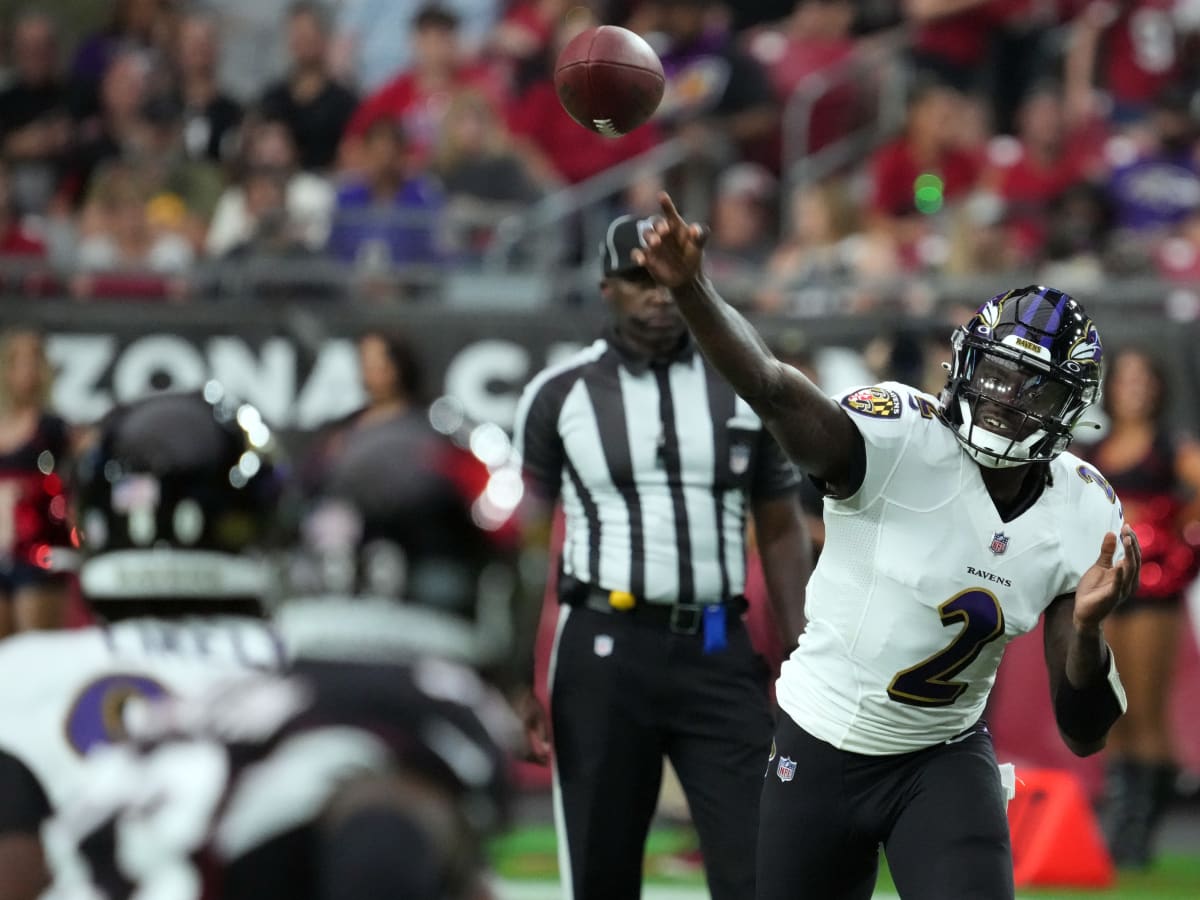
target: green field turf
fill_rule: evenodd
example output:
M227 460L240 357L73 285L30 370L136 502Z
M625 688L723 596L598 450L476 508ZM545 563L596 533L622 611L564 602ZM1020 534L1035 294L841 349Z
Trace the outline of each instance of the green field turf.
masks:
M500 890L502 900L555 900L559 895L555 882L557 877L556 839L552 826L538 826L519 829L494 842L491 856L502 880ZM1200 856L1165 856L1151 872L1121 874L1115 887L1104 890L1021 890L1020 900L1067 900L1071 898L1095 898L1099 900L1200 900ZM685 827L660 827L653 830L648 841L645 900L701 900L706 897L700 866L689 854L696 849L694 832ZM896 896L888 872L883 867L875 900L893 900Z

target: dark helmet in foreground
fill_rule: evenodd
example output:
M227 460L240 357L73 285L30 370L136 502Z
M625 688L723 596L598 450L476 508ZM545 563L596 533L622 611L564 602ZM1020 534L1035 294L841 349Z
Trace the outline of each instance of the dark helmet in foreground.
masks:
M288 556L282 580L284 593L275 616L287 644L298 656L375 661L399 661L422 655L448 659L485 669L505 667L513 647L513 605L517 586L514 563L516 544L508 517L520 496L520 475L501 466L492 471L472 452L432 429L423 416L409 415L352 430L315 496L305 501L298 522L296 545Z
M87 601L105 618L218 612L260 614L262 601L271 591L272 568L266 552L276 510L280 479L274 460L272 435L254 406L226 401L219 386L211 382L202 393L156 395L116 408L101 422L95 444L82 456L75 472L76 520L81 542L80 584Z
M1039 285L1013 290L990 299L952 336L953 356L950 375L940 399L942 412L969 454L984 467L998 468L1051 460L1067 449L1082 413L1100 398L1102 347L1095 325L1076 299L1061 291Z

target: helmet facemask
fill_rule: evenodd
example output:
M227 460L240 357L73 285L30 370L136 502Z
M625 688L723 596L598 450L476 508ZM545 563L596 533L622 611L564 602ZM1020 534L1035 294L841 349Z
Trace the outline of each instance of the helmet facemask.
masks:
M942 410L963 447L982 467L1003 468L1052 460L1068 447L1080 417L1099 397L1099 342L1090 321L1079 315L1082 324L1056 333L1032 334L1029 326L1022 327L1022 305L1050 294L1077 309L1076 302L1058 292L1030 288L991 300L970 323L956 331L953 338L954 357L949 379L941 399Z

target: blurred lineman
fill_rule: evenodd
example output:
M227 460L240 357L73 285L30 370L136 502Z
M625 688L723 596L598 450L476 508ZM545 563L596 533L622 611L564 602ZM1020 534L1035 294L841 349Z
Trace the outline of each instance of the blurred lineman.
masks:
M83 537L82 590L91 608L107 624L73 631L21 634L0 644L0 694L0 899L35 898L46 879L38 833L42 822L65 801L83 777L84 757L104 745L127 738L146 702L206 690L217 681L253 669L277 669L285 663L279 639L259 618L272 571L260 552L274 513L278 479L269 454L270 433L253 407L211 403L197 394L155 397L114 411L100 426L97 444L81 458L75 491Z
M631 257L648 222L625 215L611 222L601 249L604 275L600 288L612 307L613 324L605 336L563 364L541 372L526 388L518 407L514 437L526 480L535 494L532 513L547 536L553 502L561 496L567 524L557 581L560 610L550 670L555 805L565 896L617 900L640 897L645 840L658 795L664 754L672 761L700 836L710 893L717 900L743 900L754 895L753 856L762 760L771 739L765 664L752 647L744 622L746 512L752 511L771 604L786 647L792 647L803 625L803 591L810 572L811 548L797 498L798 475L751 409L697 352L669 295ZM526 719L537 758L550 757L543 712L532 706Z
M484 867L479 838L503 821L507 804L506 755L521 731L507 703L480 675L505 683L514 584L507 549L516 545L501 508L487 505L488 472L476 458L431 428L422 410L354 430L313 500L299 511L297 541L282 565L286 592L276 619L296 660L287 675L253 675L201 697L158 707L156 739L140 748L116 747L91 759L85 790L46 827L46 842L55 872L54 898L141 897L182 900L219 896L225 900L385 900L453 900L483 897Z
M1099 396L1102 349L1095 327L1076 300L1052 288L1028 287L992 297L954 336L951 373L940 400L898 383L883 383L829 399L800 373L775 359L749 324L719 297L702 273L704 229L684 222L664 193L663 211L632 256L671 292L701 348L753 407L795 462L825 487L826 542L809 587L806 630L782 671L777 692L782 712L764 781L758 857L758 900L870 898L876 881L878 846L883 844L900 896L925 900L1011 900L1015 891L1005 803L990 736L981 716L1006 642L1045 619L1045 652L1057 722L1065 743L1080 756L1097 751L1127 704L1101 624L1137 584L1141 553L1114 492L1097 470L1066 451L1079 418Z

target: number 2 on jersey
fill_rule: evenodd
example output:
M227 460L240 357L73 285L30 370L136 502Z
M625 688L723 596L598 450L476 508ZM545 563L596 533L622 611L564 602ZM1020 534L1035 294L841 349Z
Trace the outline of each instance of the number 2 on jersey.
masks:
M991 592L981 588L971 588L956 595L939 606L938 610L943 628L960 622L964 626L948 646L919 663L898 673L892 680L887 691L892 700L918 707L941 707L951 705L967 689L967 683L952 680L975 660L984 646L1002 635L1005 628L1004 614L999 602Z

